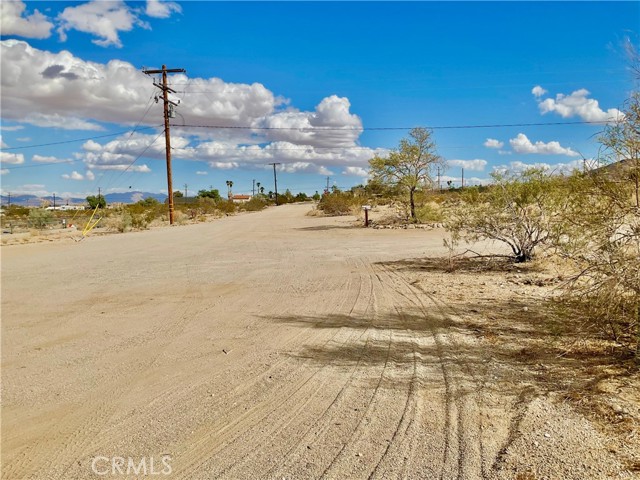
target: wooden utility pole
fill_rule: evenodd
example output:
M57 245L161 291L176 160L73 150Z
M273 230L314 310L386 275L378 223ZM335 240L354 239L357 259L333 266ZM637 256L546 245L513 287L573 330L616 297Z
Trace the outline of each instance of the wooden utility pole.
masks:
M275 196L276 206L280 205L279 204L278 200L277 181L276 166L281 164L279 163L269 163L269 165L273 165L274 177L275 192Z
M162 74L162 84L159 84L154 81L154 85L163 91L164 116L166 153L167 176L169 211L169 221L171 225L174 223L174 203L172 185L171 156L170 135L170 125L169 121L170 115L170 110L169 105L178 106L175 102L168 100L168 92L177 93L167 85L167 73L185 73L186 69L167 69L166 65L162 65L162 70L151 70L143 69L143 73L150 75L157 74Z
M252 196L255 196L255 179L253 179L252 194Z

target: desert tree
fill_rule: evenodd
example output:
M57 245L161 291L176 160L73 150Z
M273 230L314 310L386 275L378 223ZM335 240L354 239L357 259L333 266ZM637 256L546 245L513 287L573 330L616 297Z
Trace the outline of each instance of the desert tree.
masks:
M566 200L562 177L553 176L541 169L529 169L523 172L497 172L492 173L493 183L489 188L472 187L466 188L457 196L448 201L445 206L445 227L451 234L454 242L461 240L471 243L482 240L493 240L507 245L510 249L512 258L517 262L526 262L533 259L537 248L549 242L557 228L557 218Z
M422 187L432 188L434 175L439 167L444 169L444 160L437 153L435 144L432 138L432 132L422 127L418 127L411 130L408 137L401 140L398 148L392 151L385 157L376 156L369 161L371 180L387 186L397 187L409 194L410 214L413 221L417 220L415 208L415 192Z
M571 180L570 202L564 212L562 235L558 238L557 247L559 253L569 261L574 270L566 291L568 298L577 300L597 324L618 339L629 338L632 346L635 341L635 358L640 362L640 208L639 189L640 167L640 95L636 92L631 95L619 117L607 124L599 138L602 147L598 160L604 167L576 175Z

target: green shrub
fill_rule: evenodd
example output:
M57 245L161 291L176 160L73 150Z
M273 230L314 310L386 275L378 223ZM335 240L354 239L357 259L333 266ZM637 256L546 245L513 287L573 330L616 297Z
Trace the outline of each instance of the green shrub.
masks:
M51 211L43 209L30 209L29 214L29 224L33 227L39 229L43 229L53 221L53 215Z
M323 195L318 204L317 208L327 215L334 216L356 214L362 205L362 199L354 197L351 193L344 192L337 190L332 193Z

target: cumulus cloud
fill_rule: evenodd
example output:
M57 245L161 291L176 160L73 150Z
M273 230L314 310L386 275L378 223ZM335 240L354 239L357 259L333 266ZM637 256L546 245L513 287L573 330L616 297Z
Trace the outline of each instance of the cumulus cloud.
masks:
M520 161L513 161L506 165L502 165L493 167L493 170L497 172L504 173L508 171L518 173L534 168L543 170L557 174L569 174L577 169L581 169L583 165L583 160L574 160L569 162L563 163L562 162L553 164L542 162L527 163Z
M314 146L333 146L337 147L352 146L363 131L361 119L357 115L350 113L350 103L347 98L332 95L323 99L316 107L314 112L302 112L292 109L270 115L256 122L257 127L272 129L268 132L267 137L272 140L278 140Z
M13 153L2 151L0 153L0 164L6 165L7 164L12 165L16 165L24 163L24 155L19 153Z
M360 167L356 167L350 166L352 167L346 167L342 172L343 175L354 176L364 177L368 177L369 176L369 172L364 168Z
M234 162L240 167L254 168L274 160L286 164L309 163L319 172L333 168L366 167L369 159L376 154L385 155L388 151L381 149L375 150L360 146L358 140L363 130L361 118L353 112L348 98L332 95L320 99L316 107L310 111L298 110L260 84L229 83L217 78L191 78L184 74L172 75L180 105L178 112L184 125L213 126L217 128L197 128L175 125L172 131L172 145L175 157L184 160L225 163ZM24 42L10 39L0 42L0 60L2 68L3 119L45 127L92 130L102 129L101 122L136 126L144 116L141 125L157 126L162 120L162 104L152 102L155 90L149 77L127 62L113 60L105 64L84 61L67 51L54 53L37 49ZM85 162L88 169L130 164L157 136L158 132L151 135L125 135L109 143L86 142L77 157ZM145 152L145 158L164 158L164 144L160 140Z
M72 160L66 159L61 159L54 156L43 156L36 154L35 153L32 157L32 161L38 163L67 163L72 162Z
M155 90L151 78L129 63L114 59L105 64L84 61L67 51L55 53L37 49L22 41L10 39L0 42L0 59L2 70L3 118L42 126L98 130L97 122L110 122L120 124L137 124L146 112ZM185 75L173 75L172 82L189 85L181 95L182 106L179 111L187 124L229 126L251 126L273 113L278 104L273 93L260 84L244 84L228 83L216 78L206 79L190 78ZM145 119L147 125L158 125L162 118L162 104L153 104ZM198 133L219 135L225 132L200 129Z
M123 47L118 32L125 31L130 31L136 26L149 28L147 24L140 20L131 9L122 0L108 1L95 0L76 6L65 8L58 16L59 25L57 31L62 41L66 41L68 31L73 29L99 37L91 41L95 44L105 47L112 45L119 48Z
M488 148L500 149L504 146L504 142L495 139L487 138L483 145Z
M41 39L48 38L51 34L51 30L53 27L53 23L49 22L46 16L42 14L36 9L32 15L26 15L26 4L20 0L16 1L4 1L0 2L0 29L3 35L14 35L29 38L36 38Z
M91 170L87 170L86 174L85 175L86 180L92 181L95 180L95 175Z
M453 160L447 160L447 165L451 167L461 167L468 170L479 171L483 171L486 166L488 162L482 159L464 160L455 159Z
M0 169L0 175L5 175L10 173L10 170L6 169Z
M166 18L170 17L172 13L181 13L182 11L180 5L174 2L169 1L151 0L147 0L146 8L145 12L148 16L156 18Z
M80 181L84 180L84 176L76 171L74 171L70 174L63 174L60 176L64 179L79 181Z
M555 98L547 98L543 100L539 97L543 95L536 95L540 112L544 115L550 112L554 112L564 118L578 117L585 121L596 122L605 122L619 120L623 115L621 111L615 108L610 108L605 111L601 109L598 101L588 97L591 93L585 89L580 89L573 92L569 95L561 94L557 94Z
M208 172L206 171L195 171L196 175L203 176L208 175Z
M64 72L65 69L65 65L50 65L41 72L42 76L47 79L61 78L65 78L68 80L75 80L79 78L78 75L72 72Z
M559 142L553 141L546 143L539 141L532 143L525 134L519 133L515 138L508 140L513 150L518 153L529 154L563 155L570 156L578 156L579 154L569 148L562 147Z
M532 91L531 92L534 96L539 97L543 96L544 95L549 92L547 90L538 85L538 86L533 87Z
M234 169L239 167L239 164L236 162L220 162L212 161L208 164L213 168L224 170L229 170Z

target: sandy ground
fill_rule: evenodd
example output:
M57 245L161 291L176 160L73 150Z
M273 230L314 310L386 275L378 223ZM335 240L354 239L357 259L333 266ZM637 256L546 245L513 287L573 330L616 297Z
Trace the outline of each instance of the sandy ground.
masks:
M207 223L123 234L2 247L2 479L169 478L192 479L310 479L314 478L359 479L573 479L636 478L623 464L625 445L615 444L601 427L544 388L547 366L522 360L528 354L517 341L528 333L522 325L489 330L514 310L528 310L509 296L524 287L487 274L469 273L462 279L415 259L444 254L441 231L354 229L352 218L305 217L309 205L290 205ZM145 462L147 475L112 469L113 457Z

